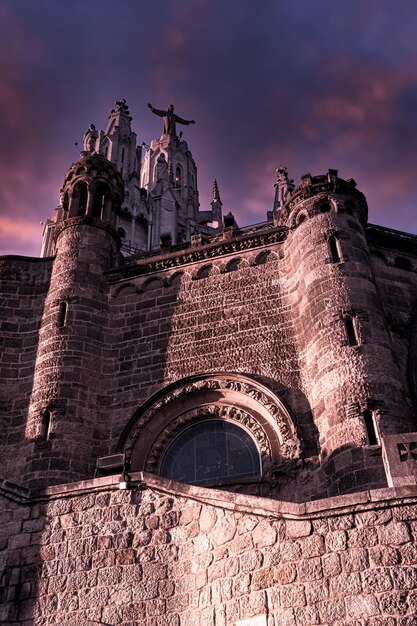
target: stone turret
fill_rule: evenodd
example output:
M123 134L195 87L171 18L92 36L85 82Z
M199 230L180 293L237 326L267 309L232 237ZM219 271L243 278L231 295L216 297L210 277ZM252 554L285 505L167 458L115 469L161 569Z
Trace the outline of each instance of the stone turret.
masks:
M403 387L394 356L378 292L370 265L370 258L364 230L367 220L367 206L365 198L353 180L341 180L334 169L325 175L313 177L309 174L303 176L301 185L280 195L276 205L274 223L290 228L285 244L283 276L292 295L293 319L300 357L303 384L320 436L321 460L328 477L320 487L330 494L357 490L362 485L383 484L384 477L379 444L381 435L412 429L410 407L405 404Z
M116 230L116 214L124 197L123 182L114 164L96 153L85 153L79 161L71 166L65 178L62 190L62 208L60 218L55 229L55 253L49 291L46 298L39 338L33 385L25 437L33 441L32 454L28 455L25 477L27 485L37 487L47 484L78 480L92 475L97 454L95 449L100 421L99 411L104 402L103 362L106 343L107 309L107 283L104 272L113 264L120 246L120 239Z

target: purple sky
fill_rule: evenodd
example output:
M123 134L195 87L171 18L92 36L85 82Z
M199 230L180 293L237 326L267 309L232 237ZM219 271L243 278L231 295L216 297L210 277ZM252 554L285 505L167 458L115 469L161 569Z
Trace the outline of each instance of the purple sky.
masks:
M39 255L42 227L39 222L49 216L58 202L60 186L69 164L77 159L76 141L80 142L90 121L104 129L115 99L126 98L133 118L133 128L140 142L161 136L161 121L147 110L147 102L164 109L172 102L178 115L197 121L195 126L181 128L198 166L201 209L209 208L213 178L217 177L225 212L232 211L240 225L262 221L272 206L276 168L283 162L296 182L308 170L314 175L335 168L343 178L353 177L368 199L371 222L417 233L417 16L415 0L348 0L344 2L301 0L1 0L0 9L0 254Z

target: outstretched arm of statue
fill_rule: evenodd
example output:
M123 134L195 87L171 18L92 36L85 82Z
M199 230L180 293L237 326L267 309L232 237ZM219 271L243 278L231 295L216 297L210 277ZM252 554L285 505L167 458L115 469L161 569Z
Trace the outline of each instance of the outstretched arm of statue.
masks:
M163 117L166 115L166 111L157 109L153 107L149 102L147 105L151 110L152 112L153 113L159 116Z
M195 124L195 121L193 120L186 120L176 115L175 116L175 121L182 124L187 125L191 124Z

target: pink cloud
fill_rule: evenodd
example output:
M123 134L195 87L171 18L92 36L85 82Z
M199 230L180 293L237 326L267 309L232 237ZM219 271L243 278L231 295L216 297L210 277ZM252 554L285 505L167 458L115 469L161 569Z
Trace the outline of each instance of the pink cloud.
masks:
M36 223L32 221L19 218L17 219L13 219L7 216L0 216L0 236L6 238L13 238L20 242L30 242L39 237L42 231L42 225Z

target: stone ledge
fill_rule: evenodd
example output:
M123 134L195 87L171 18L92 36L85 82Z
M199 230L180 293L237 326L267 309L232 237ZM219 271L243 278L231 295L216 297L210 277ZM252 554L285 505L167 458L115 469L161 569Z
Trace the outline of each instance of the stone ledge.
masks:
M174 496L200 501L212 506L234 511L247 513L270 518L283 519L316 518L325 516L372 510L397 503L403 504L417 501L417 485L369 490L302 503L295 503L207 488L184 484L144 472L138 472L130 474L130 480L124 482L121 475L117 475L52 486L41 490L30 490L0 478L0 494L6 498L26 505L65 497L78 496L109 490L137 490L150 489Z

